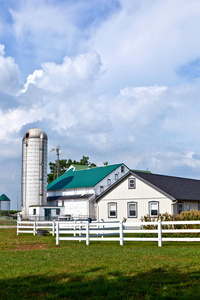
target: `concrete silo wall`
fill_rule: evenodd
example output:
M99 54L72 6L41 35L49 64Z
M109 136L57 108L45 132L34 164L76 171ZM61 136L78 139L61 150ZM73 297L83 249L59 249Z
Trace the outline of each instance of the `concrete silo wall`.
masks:
M34 206L41 205L46 205L47 181L47 136L40 128L34 128L27 131L24 136L22 143L22 210L23 214L28 215L28 207L34 205Z

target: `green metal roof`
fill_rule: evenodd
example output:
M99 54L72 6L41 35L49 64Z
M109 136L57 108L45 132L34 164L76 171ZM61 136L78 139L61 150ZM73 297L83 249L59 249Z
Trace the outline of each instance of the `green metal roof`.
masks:
M87 165L83 165L73 164L69 167L72 168L70 167L74 167L75 170L80 170L87 169L90 167Z
M152 174L150 171L146 170L135 170L131 169L131 171L135 172L139 172L144 173Z
M12 201L4 194L3 193L0 197L0 201Z
M120 166L122 165L120 164L113 164L115 165L110 165L88 169L80 170L73 171L73 169L71 169L66 172L62 175L56 179L47 186L47 191L66 189L76 188L87 187L92 187L94 186L113 171Z

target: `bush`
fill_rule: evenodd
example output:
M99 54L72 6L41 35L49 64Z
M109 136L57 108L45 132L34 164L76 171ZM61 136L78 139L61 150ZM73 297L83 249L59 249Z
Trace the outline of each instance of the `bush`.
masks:
M191 210L187 211L183 211L179 214L177 216L176 220L179 221L185 221L200 220L200 211L194 210ZM176 229L200 229L200 225L186 224L184 225L176 225Z
M145 222L155 222L153 221L157 222L158 220L165 221L175 221L176 219L174 215L172 214L171 216L170 214L166 212L167 213L162 214L158 214L158 216L154 217L152 217L148 214L140 219L142 220L140 221ZM158 227L153 225L148 225L143 227L145 228L143 229L155 229ZM161 227L164 229L168 229L172 228L172 225L166 225Z
M179 214L178 214L176 219L180 221L184 221L184 220L188 221L193 220L200 220L200 211L195 210L193 209L194 210L184 211L183 211Z
M143 222L157 222L158 220L165 221L187 221L200 220L200 211L194 210L190 210L188 211L183 211L175 217L173 214L171 215L167 213L161 214L160 214L156 217L153 218L148 215L148 214L140 219ZM195 224L187 224L181 225L177 224L179 225L164 225L163 224L162 229L200 229L200 223L199 225ZM144 229L157 229L157 226L151 225L146 225L148 226L143 226Z

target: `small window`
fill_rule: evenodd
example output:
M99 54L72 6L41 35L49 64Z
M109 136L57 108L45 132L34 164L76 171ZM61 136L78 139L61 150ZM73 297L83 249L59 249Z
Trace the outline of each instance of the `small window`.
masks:
M118 180L119 179L119 175L117 174L115 174L115 180Z
M128 183L129 190L130 189L135 189L135 178L129 178Z
M178 214L180 214L183 210L183 203L178 203Z
M100 192L101 194L104 190L104 187L102 186L100 186Z
M133 202L129 202L131 203L128 203L128 217L130 218L134 218L135 217L136 219L137 215L137 203Z
M111 184L111 179L107 179L107 185L110 186Z
M60 213L60 209L56 209L56 215L59 215Z
M117 217L117 203L111 202L113 203L108 203L108 217L110 218L113 217L111 218Z
M36 215L36 209L33 209L33 215Z
M62 200L62 206L64 206L64 200Z
M124 170L124 165L122 165L121 168L121 173L124 173L125 169Z
M150 216L153 217L157 216L159 211L159 203L157 202L150 202L149 204L150 212Z
M187 210L192 210L193 209L193 205L191 204L187 206Z
M29 133L27 133L26 136L26 138L29 138Z

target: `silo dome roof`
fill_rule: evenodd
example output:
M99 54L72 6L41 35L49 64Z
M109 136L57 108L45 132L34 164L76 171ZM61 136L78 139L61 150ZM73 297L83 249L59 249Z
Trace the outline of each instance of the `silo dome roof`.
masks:
M47 139L47 135L46 134L42 129L38 128L33 128L31 129L30 129L27 131L26 132L24 135L24 139L29 138L38 138L42 137L46 139Z

